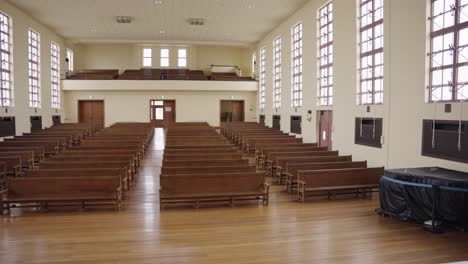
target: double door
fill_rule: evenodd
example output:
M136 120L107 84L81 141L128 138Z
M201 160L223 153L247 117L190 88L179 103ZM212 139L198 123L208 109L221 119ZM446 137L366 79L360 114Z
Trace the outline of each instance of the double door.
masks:
M166 128L176 121L176 104L174 100L150 100L150 121L155 127L159 127Z

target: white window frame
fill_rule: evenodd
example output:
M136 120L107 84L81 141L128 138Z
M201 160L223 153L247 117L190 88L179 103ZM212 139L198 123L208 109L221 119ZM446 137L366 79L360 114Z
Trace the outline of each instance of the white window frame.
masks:
M185 48L179 48L178 51L178 67L181 68L185 68L189 65L187 64L188 50ZM185 56L181 56L181 52L183 51L185 52Z
M73 50L67 48L66 53L66 57L68 60L67 70L70 72L73 72L74 70L74 54Z
M0 54L1 61L0 66L0 107L13 107L13 47L12 43L13 39L13 32L12 21L11 17L4 13L0 11L0 33L1 37Z
M294 108L302 107L303 100L302 96L303 90L303 26L302 22L299 22L291 28L291 50L292 68L291 72L292 76L291 101L291 106Z
M260 49L260 81L259 100L259 108L263 110L265 108L266 98L266 52L266 48L264 47Z
M153 52L152 48L143 48L142 51L142 66L145 67L152 67L153 64L152 59ZM149 60L149 64L145 64L146 59L147 60ZM149 51L149 55L145 53L145 51Z
M318 59L318 105L324 107L333 106L333 60L334 62L333 53L333 2L329 1L318 10L318 18L317 43L318 51L317 49Z
M28 54L29 68L28 66L29 72L29 107L32 108L41 108L41 88L40 83L41 85L40 62L40 35L38 32L28 28Z
M168 68L170 65L170 49L168 48L161 48L160 51L160 67L164 68ZM163 51L164 51L167 50L167 57L164 57L163 55ZM165 62L166 59L167 61L167 65L163 62Z
M277 109L281 107L281 103L282 81L282 40L281 36L278 36L273 42L273 108Z
M51 44L51 105L52 109L59 109L61 108L60 95L60 45L52 41Z

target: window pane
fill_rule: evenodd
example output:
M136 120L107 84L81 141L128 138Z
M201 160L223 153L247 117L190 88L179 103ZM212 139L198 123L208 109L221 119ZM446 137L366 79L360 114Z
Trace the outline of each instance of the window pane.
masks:
M155 110L155 119L158 120L164 120L164 108L154 108Z

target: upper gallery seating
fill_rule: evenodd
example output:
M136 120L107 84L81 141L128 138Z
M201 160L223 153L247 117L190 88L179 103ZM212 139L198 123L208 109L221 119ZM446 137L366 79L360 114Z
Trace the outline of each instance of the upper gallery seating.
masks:
M118 70L107 70L91 69L81 70L69 76L68 79L77 80L116 80L114 79L123 80L201 80L208 81L206 80L221 81L256 81L249 77L243 77L239 76L235 73L211 73L211 76L205 75L203 71L199 70L181 69L166 69L144 68L142 69L131 69L125 70L120 76Z

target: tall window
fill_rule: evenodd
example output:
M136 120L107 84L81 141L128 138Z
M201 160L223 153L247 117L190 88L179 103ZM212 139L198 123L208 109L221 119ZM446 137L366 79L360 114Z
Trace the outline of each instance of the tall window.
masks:
M169 49L168 49L165 48L160 50L160 66L163 67L169 67Z
M259 95L260 105L260 109L264 109L265 108L265 104L266 84L266 48L262 48L260 51L260 91Z
M187 67L187 49L178 49L178 67Z
M68 62L67 66L67 70L71 72L74 70L74 54L72 50L68 49L67 48L66 54L66 58Z
M152 65L152 49L150 48L143 48L143 67L151 67Z
M360 66L359 73L360 85L358 93L358 103L367 105L372 104L379 104L383 103L383 65L384 61L383 56L384 46L383 29L384 31L383 18L383 0L359 0L359 33L360 37L359 52Z
M318 26L319 24L318 33L318 48L319 46L318 55L319 55L318 62L319 75L318 84L319 88L318 92L319 104L321 106L329 106L333 105L333 6L332 1L328 3L319 10Z
M59 85L60 81L60 46L52 41L51 46L51 105L53 109L59 109L60 107L60 89Z
M8 107L12 106L13 102L12 89L12 68L11 61L12 63L11 40L11 24L10 17L0 12L0 36L1 40L0 49L0 55L1 59L0 68L0 103L2 107Z
M28 30L29 42L28 40L29 46L29 106L32 108L39 108L41 104L40 103L40 72L39 68L40 58L40 37L38 33L30 29Z
M281 52L281 37L279 37L274 40L273 45L273 108L277 108L281 107L281 88L282 84L281 79L281 67L282 63Z
M431 27L430 69L429 98L429 102L468 100L468 0L432 0Z
M303 69L302 65L303 61L302 54L303 54L302 45L303 36L302 29L302 22L292 28L292 107L302 107L302 89L303 85L302 81L303 77Z

